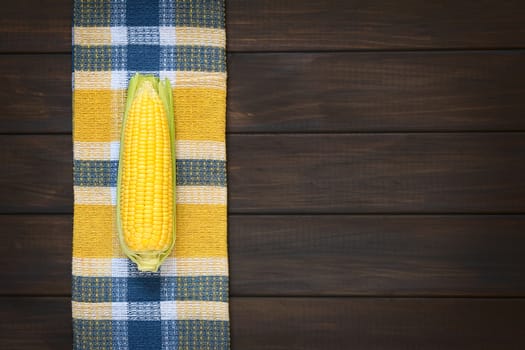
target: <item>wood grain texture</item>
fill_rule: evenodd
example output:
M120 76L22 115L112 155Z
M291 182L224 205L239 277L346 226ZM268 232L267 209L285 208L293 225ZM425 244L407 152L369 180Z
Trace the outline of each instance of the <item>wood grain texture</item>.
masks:
M335 216L329 215L301 216L229 215L230 294L234 296L356 296L477 296L494 297L525 296L525 256L522 251L525 244L525 216ZM4 243L0 248L0 280L5 281L0 286L0 295L69 295L71 291L71 242L72 224L70 215L0 215L1 237Z
M3 282L0 286L0 294L17 295L71 295L72 219L70 215L0 215L0 236L4 243L0 247L0 273L0 278Z
M415 213L523 213L525 209L525 187L521 185L525 174L525 133L411 134L271 135L229 135L228 142L229 212L234 213ZM0 136L0 189L9 201L0 201L0 213L72 213L72 162L71 139L69 135L9 135Z
M0 57L0 101L0 133L44 133L71 132L71 55L5 55Z
M525 106L522 102L525 97L525 87L521 78L525 73L525 56L521 53L495 52L446 52L428 52L424 53L369 53L253 54L232 54L228 56L229 72L227 121L227 132L337 132L434 131L525 130ZM26 133L71 132L71 57L67 55L0 55L0 79L5 82L0 88L0 133Z
M323 296L336 295L446 296L525 296L525 283L520 276L525 275L525 258L522 250L525 245L525 216L386 216L382 215L352 216L339 215L291 216L241 216L231 215L229 219L229 240L231 289L232 295L282 295Z
M228 33L228 49L232 51L267 51L377 49L479 48L521 48L525 46L525 32L522 24L525 19L525 6L521 0L497 1L493 0L483 1L468 0L460 1L447 0L436 2L425 2L413 0L384 0L364 1L330 0L321 2L314 0L293 1L263 0L259 1L229 0L225 4ZM71 50L72 0L19 0L5 3L0 14L0 52L65 52Z
M441 299L393 299L281 298L240 298L231 302L232 328L232 348L260 350L279 349L300 350L329 349L384 349L395 350L416 349L435 350L500 349L523 349L525 341L521 335L525 320L522 314L525 309L525 300Z
M42 213L71 212L73 199L72 176L73 178L72 143L70 135L12 135L8 136L0 136L0 192L4 200L0 201L0 213L25 212Z
M371 1L345 0L335 0L319 1L313 0L293 1L266 0L260 1L228 0L227 5L228 46L230 50L259 51L377 49L479 48L523 47L525 43L525 30L522 24L525 20L525 5L521 0L499 1L452 0L430 1L404 0L375 0Z
M514 350L523 349L525 342L521 335L525 324L525 301L521 299L431 299L385 299L363 298L357 299L323 298L232 298L230 304L232 349L277 350L286 349L295 350L324 349L329 350L354 348L363 350L388 349L392 350L417 349L440 349L457 350L499 349ZM71 349L72 334L71 321L70 298L0 298L0 316L9 321L0 323L0 335L4 348L12 350L52 350Z
M72 349L73 336L72 334L71 305L70 298L58 298L40 297L36 298L18 297L8 297L6 298L0 298L0 316L3 321L0 324L0 339L2 339L2 347L6 349L15 350L30 350L34 349L47 350L51 350Z
M63 52L71 50L71 31L73 8L73 1L69 0L18 0L14 1L4 1L2 4L2 10L0 13L0 52Z
M459 134L378 134L316 135L233 135L228 138L230 209L231 213L500 213L521 213L525 208L525 187L521 185L525 172L525 133L495 133Z
M525 130L524 106L525 90L521 77L525 75L525 55L505 52L463 52L383 53L340 53L229 55L228 132L271 132L424 131Z

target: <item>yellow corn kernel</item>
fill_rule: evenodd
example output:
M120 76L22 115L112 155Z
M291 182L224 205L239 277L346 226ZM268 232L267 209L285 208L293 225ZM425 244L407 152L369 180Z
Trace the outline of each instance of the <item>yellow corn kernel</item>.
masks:
M137 75L130 81L128 91L128 100L122 128L117 197L117 216L120 244L125 254L136 263L140 271L157 271L162 262L171 252L175 239L175 163L173 110L172 103L171 88L168 81L160 82L156 77Z

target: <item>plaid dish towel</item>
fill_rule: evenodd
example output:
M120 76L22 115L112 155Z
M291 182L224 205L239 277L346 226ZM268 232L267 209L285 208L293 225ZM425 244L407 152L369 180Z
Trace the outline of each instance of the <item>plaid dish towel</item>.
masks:
M226 87L224 5L222 0L74 0L73 57L74 218L72 307L75 349L148 349L229 349L228 279L226 224L225 111ZM176 240L174 252L163 264L158 273L142 273L123 254L119 246L116 227L116 188L120 132L129 78L137 72L169 78L174 88L174 104L176 128L177 177Z

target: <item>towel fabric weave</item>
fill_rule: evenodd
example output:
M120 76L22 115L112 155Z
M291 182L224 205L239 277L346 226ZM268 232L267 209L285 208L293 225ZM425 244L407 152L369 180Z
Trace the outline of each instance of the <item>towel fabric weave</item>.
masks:
M224 13L224 0L74 0L73 55L74 220L72 306L75 349L151 350L174 349L229 349L228 278L226 223L225 113L226 83ZM118 243L116 227L116 185L119 151L120 127L124 110L128 80L136 72L170 78L174 89L177 165L177 229L174 253L164 262L158 273L142 273L123 255Z

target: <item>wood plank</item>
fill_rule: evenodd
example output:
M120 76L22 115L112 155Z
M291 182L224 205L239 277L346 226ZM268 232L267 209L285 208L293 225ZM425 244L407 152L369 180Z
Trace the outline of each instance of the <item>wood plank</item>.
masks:
M0 133L46 133L71 132L71 55L8 55L0 57L0 80L4 83L0 84Z
M361 1L333 0L320 2L314 0L292 1L264 0L258 1L228 0L226 4L228 37L228 47L230 51L315 50L376 49L463 48L521 48L525 46L525 32L522 24L525 19L525 6L521 0L499 1L492 0L480 2L476 0L428 2L409 0L393 1L389 0ZM65 52L71 49L72 0L20 0L5 4L0 15L0 52Z
M462 349L523 349L525 342L521 332L525 326L525 300L518 299L433 299L313 298L232 298L230 303L231 317L231 340L233 349L275 350L280 349L300 350L317 349L400 349ZM10 322L1 322L0 335L6 348L11 350L54 349L70 349L72 339L70 302L69 298L0 298L0 316Z
M525 20L525 4L519 0L504 1L442 0L437 2L410 0L382 0L366 1L330 0L321 2L314 0L293 1L267 0L258 1L230 0L227 4L228 46L230 50L257 51L380 49L481 48L524 47L525 43L525 30L522 25Z
M37 213L72 212L73 193L72 180L72 171L73 167L72 156L72 143L70 135L11 135L9 136L0 136L0 191L4 199L0 203L0 213L21 213L28 212Z
M0 236L4 242L0 247L0 266L4 266L0 271L0 278L3 282L0 287L0 294L17 295L71 295L71 263L72 241L72 220L71 215L0 215Z
M228 138L230 211L234 213L501 213L521 213L525 208L525 186L521 185L525 172L525 133L493 133L459 134L378 134L314 135L233 135Z
M0 52L63 52L71 50L71 31L73 8L73 1L69 0L18 0L3 3L0 15Z
M327 215L305 216L275 216L229 215L230 294L234 296L320 296L346 295L436 296L506 296L525 296L525 282L521 276L525 275L525 216L335 216ZM0 270L0 295L68 295L71 291L71 246L72 224L70 215L0 215L3 244L0 248L0 266L8 267Z
M231 213L347 213L420 213L525 213L525 187L521 185L525 172L525 133L464 133L441 134L414 133L409 134L271 135L229 135L228 142L229 209ZM9 201L0 201L0 213L70 213L72 209L71 139L69 135L5 135L0 137L0 189Z
M0 337L2 340L2 345L5 349L16 350L29 350L33 349L50 350L71 349L73 338L72 334L71 309L70 298L52 298L46 297L32 298L22 297L14 298L10 297L8 298L0 298L0 316L4 321L0 323Z
M355 299L325 298L321 299L309 298L303 299L259 298L247 299L233 299L231 304L233 348L258 350L281 349L299 350L318 349L387 349L391 350L420 349L430 350L435 349L461 350L474 349L524 349L525 343L522 334L525 318L521 316L525 308L525 300L411 299Z
M512 130L525 130L524 106L525 90L521 77L525 75L525 55L505 52L469 52L458 53L429 52L423 53L342 53L229 55L228 132L295 132L402 131Z
M229 74L227 132L276 132L431 131L525 130L525 106L522 102L525 97L525 88L521 78L525 73L525 61L523 53L494 52L446 53L441 52L423 53L369 53L277 54L232 54L228 56ZM0 55L0 79L5 82L0 89L0 133L71 132L71 57L67 55Z
M522 277L525 273L525 216L386 216L382 215L352 216L341 215L289 216L234 216L229 217L229 249L230 255L231 291L233 295L300 295L304 296L357 295L436 296L524 296L525 284Z

